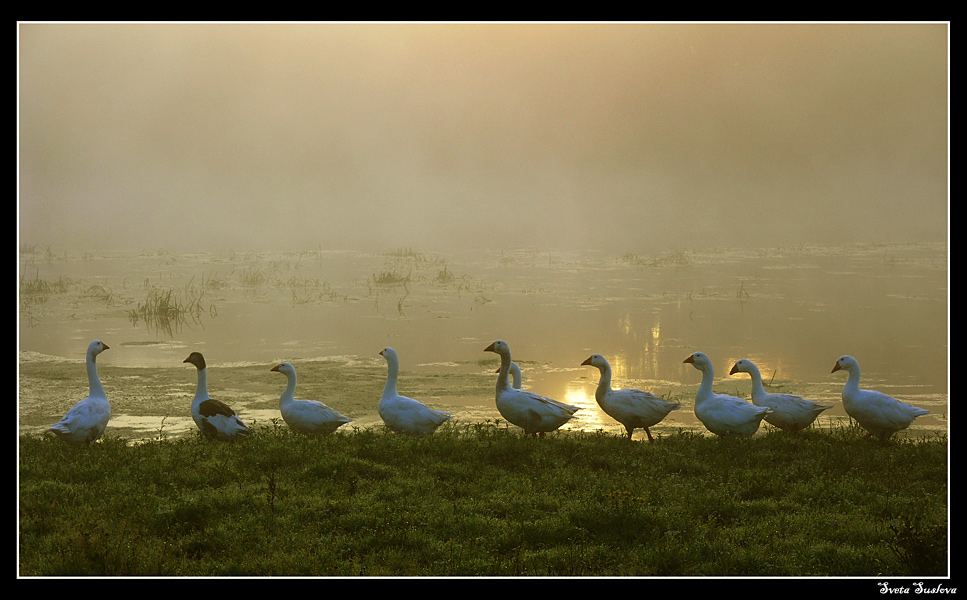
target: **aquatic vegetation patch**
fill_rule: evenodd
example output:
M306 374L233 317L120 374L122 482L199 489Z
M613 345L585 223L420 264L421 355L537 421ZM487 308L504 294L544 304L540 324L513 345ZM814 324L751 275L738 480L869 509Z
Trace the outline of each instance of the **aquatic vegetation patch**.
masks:
M672 266L677 267L683 267L690 266L692 262L687 252L683 250L658 257L650 257L628 252L622 253L618 259L622 262L628 264L638 269L666 267Z
M137 303L136 308L129 310L128 315L132 324L143 323L150 327L170 333L190 320L197 322L202 315L207 314L213 317L217 315L214 303L206 303L204 299L204 291L190 285L185 287L184 297L173 289L165 289L154 285L149 288L143 301Z
M388 286L403 285L412 281L412 269L404 276L400 270L385 270L378 273L373 273L370 277L370 282L375 285Z

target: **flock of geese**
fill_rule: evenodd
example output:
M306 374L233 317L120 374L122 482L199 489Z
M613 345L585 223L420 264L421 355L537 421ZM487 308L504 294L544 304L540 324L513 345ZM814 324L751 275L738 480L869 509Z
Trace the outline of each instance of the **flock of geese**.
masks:
M709 357L697 351L684 360L703 373L694 404L695 415L710 432L720 436L751 437L763 420L781 429L794 432L810 426L822 412L832 407L794 395L766 393L758 367L746 358L736 362L729 373L747 372L752 380L752 401L713 392L714 369ZM500 360L495 393L496 406L502 417L529 435L538 436L556 430L572 418L579 408L521 389L521 370L513 361L508 343L497 339L483 351L498 353ZM845 412L869 433L884 441L930 411L907 404L878 391L860 389L860 364L849 355L840 357L831 371L845 370L849 374L842 393ZM603 411L624 427L630 440L635 429L644 429L649 442L655 442L649 429L682 405L637 389L611 389L612 371L606 358L594 353L581 364L595 367L601 373L594 397ZM61 420L46 430L71 444L90 444L102 435L111 417L111 407L97 373L96 357L110 346L96 339L87 348L86 365L90 391L88 397L74 405ZM430 434L454 415L433 408L398 393L399 360L395 349L387 347L380 352L388 364L386 383L378 405L378 414L387 428L393 431L421 436ZM191 407L192 418L203 435L220 440L233 440L251 432L229 405L208 395L206 361L200 352L192 352L184 361L197 369L197 387ZM303 434L327 434L352 420L318 401L295 399L296 373L292 365L284 362L270 369L287 376L287 385L280 399L280 413L291 430Z

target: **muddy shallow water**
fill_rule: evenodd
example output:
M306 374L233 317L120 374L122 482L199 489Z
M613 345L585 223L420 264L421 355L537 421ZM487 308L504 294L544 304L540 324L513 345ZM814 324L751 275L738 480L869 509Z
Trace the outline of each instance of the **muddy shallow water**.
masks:
M181 362L195 349L207 356L210 394L231 403L246 421L267 424L279 418L278 401L286 378L268 370L283 359L294 364L300 377L296 396L324 401L365 427L380 423L375 410L387 370L378 350L393 345L401 360L400 392L471 421L499 419L493 400L497 356L482 350L495 339L505 339L523 369L525 388L583 407L566 429L621 431L620 427L598 409L593 397L598 371L580 364L592 352L604 354L614 367L614 387L638 387L684 402L655 432L700 428L691 410L701 374L683 361L693 350L707 353L716 366L716 390L748 397L751 383L746 375L728 376L729 367L740 357L755 360L772 388L835 404L818 422L821 427L846 420L839 397L846 375L829 371L840 354L853 354L863 367L862 387L876 388L932 412L918 419L908 436L947 431L948 375L948 259L945 245L803 247L694 251L658 256L526 251L440 254L404 249L373 253L315 251L224 255L151 252L95 256L22 247L19 324L19 420L21 433L41 432L87 392L82 356L90 340L100 338L112 348L98 358L98 369L114 411L108 432L135 439L180 435L192 427L188 411L195 384L195 369Z

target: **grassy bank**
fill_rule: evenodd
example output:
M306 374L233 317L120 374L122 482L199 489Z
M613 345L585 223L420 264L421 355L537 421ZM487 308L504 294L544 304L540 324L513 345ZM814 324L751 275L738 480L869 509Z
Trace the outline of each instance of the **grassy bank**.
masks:
M573 576L800 576L947 575L947 439L895 440L887 445L861 438L857 429L811 430L795 437L772 431L748 440L719 439L685 432L662 437L654 446L606 434L560 434L533 440L492 422L446 428L423 440L387 433L380 428L352 429L322 438L297 437L282 425L262 428L255 437L234 444L209 442L196 436L131 445L112 437L85 448L70 448L57 440L20 436L19 569L20 576L68 575Z

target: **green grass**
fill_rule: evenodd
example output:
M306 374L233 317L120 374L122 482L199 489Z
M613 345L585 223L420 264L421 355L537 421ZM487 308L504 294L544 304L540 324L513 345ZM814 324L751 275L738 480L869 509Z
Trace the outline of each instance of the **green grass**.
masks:
M606 434L561 434L529 439L499 422L446 427L424 440L393 434L378 428L352 429L319 439L292 434L283 424L259 429L254 437L237 443L215 443L195 436L130 445L119 438L107 438L87 448L71 448L57 440L23 436L19 439L19 575L24 576L82 575L555 576L806 576L943 575L947 573L947 439L897 439L886 445L858 438L856 430L807 431L795 437L772 431L748 440L719 439L684 432L661 437L654 446Z

